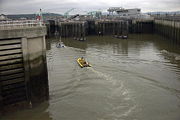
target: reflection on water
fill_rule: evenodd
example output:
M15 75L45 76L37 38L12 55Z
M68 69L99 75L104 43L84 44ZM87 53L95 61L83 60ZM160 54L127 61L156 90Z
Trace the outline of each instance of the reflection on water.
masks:
M27 117L27 119L60 120L180 120L180 49L178 46L174 46L168 43L168 41L156 35L130 35L130 39L117 39L110 36L99 37L93 36L87 37L88 40L84 42L76 41L71 38L62 40L67 47L65 48L56 48L57 38L49 39L49 49L47 52L47 57L49 77L50 97L49 104L42 104L32 109L18 112L7 116L3 119L23 119ZM76 62L76 58L83 56L92 64L92 68L80 68Z

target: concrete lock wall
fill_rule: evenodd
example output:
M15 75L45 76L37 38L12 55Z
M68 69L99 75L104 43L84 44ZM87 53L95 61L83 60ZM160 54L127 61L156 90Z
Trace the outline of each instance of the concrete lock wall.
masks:
M173 43L178 44L180 45L180 21L168 20L154 20L155 27L155 31L156 33L161 35L171 40Z
M9 106L14 105L12 104L17 104L21 105L22 104L27 105L37 103L48 99L49 96L48 83L47 69L46 62L46 48L45 39L46 31L46 27L32 27L34 28L14 29L0 30L0 110L4 110Z
M153 33L154 31L154 21L152 20L133 20L131 26L132 26L131 29L132 33Z
M85 38L85 37L87 33L87 22L83 21L75 21L73 22L59 22L59 28L60 28L59 32L60 36L65 37L73 37L75 39L80 39Z

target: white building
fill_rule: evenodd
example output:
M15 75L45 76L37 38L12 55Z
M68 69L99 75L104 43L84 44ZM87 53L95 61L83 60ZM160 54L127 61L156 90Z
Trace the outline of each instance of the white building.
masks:
M107 10L110 14L113 14L115 12L116 13L121 17L136 17L140 16L141 12L141 9L137 8L129 9L125 9L121 7L112 7Z
M2 21L7 20L7 17L3 14L1 14L0 17L0 21Z

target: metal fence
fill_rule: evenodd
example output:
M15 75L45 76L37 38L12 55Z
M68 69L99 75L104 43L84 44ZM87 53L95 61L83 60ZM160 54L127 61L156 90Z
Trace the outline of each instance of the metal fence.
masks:
M45 25L42 21L36 20L14 20L10 21L0 21L0 30L7 29L14 29L23 28L27 28L41 26L45 26Z

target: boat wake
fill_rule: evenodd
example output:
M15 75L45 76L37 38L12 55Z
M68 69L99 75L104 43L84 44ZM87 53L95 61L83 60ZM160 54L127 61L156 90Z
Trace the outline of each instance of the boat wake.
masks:
M169 58L170 58L176 61L180 61L180 55L176 53L169 52L166 50L161 50L160 53L161 53Z
M86 68L97 74L99 77L104 78L104 79L109 81L112 80L112 77L103 73L96 70L92 67L90 67Z
M128 89L126 87L123 82L124 81L118 80L120 79L115 79L111 76L96 70L93 68L87 68L96 74L101 78L103 78L103 80L107 80L108 84L109 94L108 93L105 100L107 105L105 105L108 112L106 115L106 118L110 117L111 118L116 119L120 119L125 118L133 114L135 110L137 107L137 105L134 100L132 96L131 95L131 91ZM101 119L103 120L103 118Z

